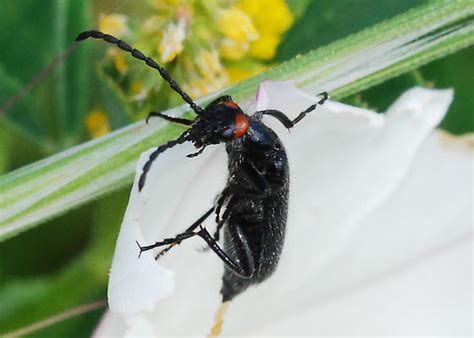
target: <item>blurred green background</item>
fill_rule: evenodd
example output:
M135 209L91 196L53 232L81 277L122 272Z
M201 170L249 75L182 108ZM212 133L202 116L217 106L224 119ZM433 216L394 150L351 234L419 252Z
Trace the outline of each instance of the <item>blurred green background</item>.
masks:
M130 186L99 200L88 204L6 241L0 243L0 334L14 330L73 307L105 298L108 272L121 219L127 203ZM54 68L35 85L31 91L0 116L0 175L90 139L85 126L86 115L98 106L107 111L112 129L127 125L135 118L128 112L135 107L121 95L99 69L98 64L106 50L103 44L85 44L78 47L62 62L57 63ZM138 19L146 13L135 1L31 0L3 0L0 6L0 107L58 55L65 51L80 31L97 27L99 14L119 12ZM361 0L356 2L347 0L329 1L287 0L288 5L295 15L296 20L281 42L272 63L277 63L324 45L387 19L425 2L417 0L389 1ZM474 131L473 111L474 48L470 47L346 99L347 103L367 106L382 112L405 90L415 85L423 85L455 89L455 100L440 128L458 134ZM104 310L98 310L60 323L29 335L33 337L84 337L90 335Z

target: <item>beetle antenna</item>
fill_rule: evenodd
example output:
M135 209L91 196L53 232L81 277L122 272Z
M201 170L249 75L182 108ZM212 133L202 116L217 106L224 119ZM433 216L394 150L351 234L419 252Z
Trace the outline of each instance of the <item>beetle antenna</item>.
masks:
M158 156L158 155L166 150L175 146L191 140L191 138L188 133L188 131L183 132L177 139L171 140L166 143L161 145L154 151L150 154L149 158L143 167L141 175L139 179L138 186L140 192L144 186L147 174L149 171L153 162Z
M168 72L153 59L145 55L141 52L119 39L111 35L95 30L85 31L79 34L75 40L78 42L91 38L104 40L104 41L115 45L122 50L130 53L133 57L146 63L150 67L158 71L162 78L169 83L170 87L181 96L184 101L190 106L197 115L202 115L203 109L194 102L188 94L184 92L174 80L170 76Z

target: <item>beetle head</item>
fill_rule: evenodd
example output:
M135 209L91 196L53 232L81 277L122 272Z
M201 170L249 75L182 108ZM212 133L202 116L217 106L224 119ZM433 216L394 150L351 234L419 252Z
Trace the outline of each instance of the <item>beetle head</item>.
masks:
M246 134L250 125L249 118L233 100L230 96L222 96L210 103L199 118L188 132L197 148L206 145L227 142L240 138Z

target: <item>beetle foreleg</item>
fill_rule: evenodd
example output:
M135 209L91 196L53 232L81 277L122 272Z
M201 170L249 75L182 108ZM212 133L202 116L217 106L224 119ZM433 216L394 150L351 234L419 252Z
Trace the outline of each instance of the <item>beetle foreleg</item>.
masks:
M199 155L203 152L206 147L206 145L203 145L197 152L186 155L186 157L191 158L195 157Z
M323 97L316 103L312 105L302 112L292 121L293 125L294 125L303 119L306 115L307 114L312 111L319 105L321 105L325 103L325 102L329 97L328 93L327 92L323 92L317 95Z
M274 117L279 121L288 129L292 128L297 123L303 119L306 115L315 109L318 105L322 105L329 97L328 92L324 92L317 95L323 97L319 101L312 105L307 108L302 112L293 120L289 119L287 115L286 115L280 111L276 110L264 110L256 112L254 116L260 117L264 115L268 115Z

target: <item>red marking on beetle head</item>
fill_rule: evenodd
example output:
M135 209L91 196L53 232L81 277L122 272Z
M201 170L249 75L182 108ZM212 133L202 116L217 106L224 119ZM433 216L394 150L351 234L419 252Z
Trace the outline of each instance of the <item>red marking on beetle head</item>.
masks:
M235 119L235 125L234 138L240 138L248 131L249 125L248 117L243 114L236 114Z
M226 107L233 109L240 109L240 108L237 103L236 103L232 101L227 101L223 103Z

